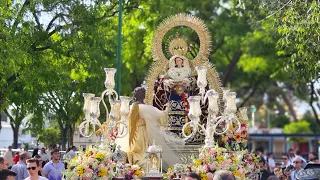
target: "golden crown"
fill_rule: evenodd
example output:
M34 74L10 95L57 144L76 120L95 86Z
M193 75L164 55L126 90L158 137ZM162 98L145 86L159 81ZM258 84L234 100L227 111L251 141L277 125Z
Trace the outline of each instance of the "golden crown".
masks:
M188 50L188 45L186 41L178 35L177 34L176 38L173 39L169 42L168 47L168 53L172 56L176 55L185 56L187 54Z

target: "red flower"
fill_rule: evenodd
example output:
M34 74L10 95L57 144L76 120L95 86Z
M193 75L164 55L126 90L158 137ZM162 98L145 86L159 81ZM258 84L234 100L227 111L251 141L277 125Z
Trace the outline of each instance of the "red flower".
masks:
M247 133L246 129L245 131L244 129L241 133L242 135L246 135Z
M242 126L240 127L246 127L246 124L244 123L240 125Z

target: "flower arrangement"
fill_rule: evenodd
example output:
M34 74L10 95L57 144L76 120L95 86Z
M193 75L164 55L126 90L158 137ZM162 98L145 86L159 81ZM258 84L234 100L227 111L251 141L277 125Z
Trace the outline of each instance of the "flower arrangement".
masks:
M240 131L237 132L238 128L238 127L233 124L231 124L228 130L228 134L222 137L222 142L225 148L229 151L241 151L247 149L248 139L248 130L247 123L248 125L248 120L243 119L245 118L238 117L241 127L240 126ZM239 114L238 116L240 116Z
M126 164L123 166L124 165L119 165L124 167L124 168L122 172L124 172L120 175L123 177L127 177L129 179L137 179L141 178L144 174L144 172L141 167L137 165Z
M217 146L213 148L202 148L200 151L199 158L194 160L191 169L192 171L202 175L203 179L207 178L207 173L213 173L217 170L228 170L232 172L238 180L239 179L243 180L248 179L255 179L251 176L260 172L259 165L258 167L259 158L252 153L250 153L246 150L240 151L228 151L227 149Z
M111 151L109 146L104 147L102 146L99 147L91 146L85 152L81 152L78 156L68 162L68 169L64 171L65 176L66 174L67 179L74 180L82 179L83 180L106 180L111 179L114 177L127 177L130 179L136 179L141 178L144 174L142 168L136 165L117 163L111 159L112 155L112 151Z
M79 155L72 159L68 162L68 168L64 173L68 179L74 180L83 179L89 180L93 179L98 180L105 180L110 179L114 177L116 165L116 163L111 160L111 157L112 153L110 149L101 145L100 147L92 146L88 148L85 152L80 152Z
M103 123L99 129L95 132L96 135L100 135L105 139L110 142L114 142L118 134L118 127L116 126L115 125L113 121L109 119L108 118L107 122Z
M253 153L249 153L247 150L234 152L218 146L213 147L215 148L202 148L200 151L199 158L194 159L192 165L182 165L178 164L173 168L169 168L167 174L165 175L166 179L172 179L181 177L183 174L187 174L189 172L194 172L200 175L201 180L205 180L210 179L215 171L220 170L228 170L232 172L235 176L237 180L250 180L259 179L258 173L261 171L258 165L259 159Z

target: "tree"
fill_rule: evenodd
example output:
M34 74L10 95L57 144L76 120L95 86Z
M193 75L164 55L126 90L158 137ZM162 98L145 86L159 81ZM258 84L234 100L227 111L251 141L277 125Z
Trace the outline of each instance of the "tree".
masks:
M47 147L55 145L60 144L60 130L54 127L44 128L41 132L40 131L37 135L38 140L42 143Z
M307 111L302 118L302 120L304 120L310 123L310 129L311 129L313 133L320 133L320 125L318 124L316 119L310 111Z
M306 121L302 120L302 121L295 122L291 122L291 123L284 126L283 131L285 133L290 134L301 133L299 134L306 133L312 133L312 132L310 128L310 123ZM290 138L291 141L296 142L301 142L306 140L303 138Z
M90 83L103 82L103 69L99 66L114 66L115 52L116 42L114 37L116 36L116 15L118 11L118 2L101 1L81 2L75 2L70 0L58 2L52 1L30 1L28 0L23 2L1 1L1 11L4 14L0 18L1 27L0 32L1 53L0 78L0 109L4 109L15 102L8 98L8 95L15 91L19 94L23 91L33 95L40 95L34 99L39 103L33 103L31 107L37 109L41 109L44 104L43 111L56 112L59 119L62 136L62 144L65 144L66 132L73 132L74 123L81 117L81 112L72 109L81 107L80 100L81 91L96 92L104 86L92 86ZM136 8L135 1L124 2L124 9ZM57 100L58 108L50 103L42 100ZM18 90L13 89L23 80L23 87ZM79 113L74 116L69 116L72 112ZM43 21L45 14L48 21ZM92 79L94 79L94 82L85 82ZM22 124L14 124L18 127ZM67 100L66 97L73 97ZM38 125L41 127L41 120ZM28 100L23 102L28 104ZM81 84L76 87L75 84Z
M284 2L275 0L259 0L254 2L246 0L237 1L233 0L233 10L240 18L245 19L256 29L261 29L265 24L269 24L269 30L273 33L276 40L277 55L279 60L279 67L277 71L288 73L294 80L295 86L308 83L310 91L309 98L304 100L308 101L313 111L314 115L317 120L318 124L320 124L318 116L320 106L316 103L318 98L317 91L314 87L314 83L319 79L320 66L319 61L319 28L319 21L320 3L316 1L304 1L300 0L294 1L289 0Z
M290 124L290 120L287 116L283 115L281 115L276 117L272 119L271 120L271 127L276 128L283 128L285 125Z
M285 73L278 71L281 65L276 53L276 40L273 31L268 31L271 25L267 23L259 29L252 28L246 19L239 18L229 9L220 4L220 1L186 1L182 2L178 1L152 1L140 4L140 9L134 9L131 13L124 17L124 54L123 58L127 67L134 75L127 78L128 83L126 85L132 88L142 83L147 68L138 68L150 64L152 58L150 52L150 44L154 30L161 20L171 15L182 12L187 12L196 16L204 20L209 29L212 33L212 39L213 45L210 60L221 73L221 78L223 85L228 87L237 92L241 99L240 106L249 106L254 103L258 108L261 104L265 103L263 98L267 95L270 106L276 105L283 110L280 114L284 114L284 110L283 106L287 105L293 118L297 120L293 106L293 102L290 100L294 97L292 92L295 86L287 86L290 82L290 76ZM189 42L199 43L192 32L183 33L187 37ZM278 81L286 83L286 86L280 86ZM273 89L278 89L278 93L274 93ZM281 104L278 99L285 100ZM227 4L231 1L223 1ZM193 50L197 51L198 46ZM175 31L179 32L179 28Z

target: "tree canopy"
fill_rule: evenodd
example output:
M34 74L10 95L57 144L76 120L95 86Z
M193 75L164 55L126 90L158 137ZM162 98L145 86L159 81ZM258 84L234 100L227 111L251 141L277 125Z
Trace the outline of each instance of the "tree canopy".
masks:
M313 102L317 102L316 89L309 98L305 96L308 89L306 83L317 79L319 70L319 30L318 26L319 4L313 1L289 1L285 4L275 4L280 1L246 1L212 0L193 1L152 0L140 1L133 0L124 2L123 25L121 89L121 95L131 95L132 90L142 83L152 62L151 49L151 41L157 26L161 21L171 15L183 12L192 14L200 18L204 21L212 35L213 46L210 60L215 66L220 74L223 85L237 92L240 99L239 106L249 106L253 103L258 107L265 103L270 110L276 107L279 111L279 115L284 115L287 106L293 120L297 120L292 100L294 97ZM98 97L104 88L103 83L105 77L103 67L116 67L116 58L118 14L119 5L117 1L102 0L96 1L71 1L40 0L32 1L0 1L0 110L9 110L13 107L24 107L24 112L11 117L14 128L21 126L20 119L32 113L32 118L27 124L30 129L37 131L44 127L43 119L50 119L57 122L60 130L60 137L63 147L67 142L67 137L71 137L76 126L81 120L83 116L81 111L83 103L82 93L87 92L95 93ZM198 43L197 37L193 36L192 31L185 31L177 29L186 33L192 42ZM200 47L194 46L195 51ZM14 129L19 132L19 127Z

